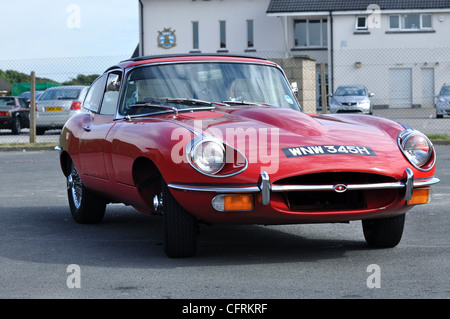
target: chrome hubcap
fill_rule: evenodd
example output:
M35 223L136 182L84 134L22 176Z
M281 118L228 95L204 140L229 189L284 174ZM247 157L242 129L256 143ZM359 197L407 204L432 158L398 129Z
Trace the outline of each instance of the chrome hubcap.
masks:
M83 185L77 171L75 167L73 165L71 173L67 178L67 187L71 192L72 198L74 205L77 209L79 209L81 205L82 195L82 189Z
M153 198L153 203L154 209L156 213L161 213L162 211L163 202L162 200L162 196L155 195Z

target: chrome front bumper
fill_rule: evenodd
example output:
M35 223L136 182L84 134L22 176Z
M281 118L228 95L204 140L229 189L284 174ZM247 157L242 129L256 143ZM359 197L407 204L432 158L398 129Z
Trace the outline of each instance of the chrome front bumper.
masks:
M422 179L415 179L412 170L407 167L405 171L406 177L403 181L384 183L362 184L339 184L317 185L272 185L269 176L265 171L261 173L257 184L251 185L235 185L231 186L201 185L170 183L168 187L175 190L186 191L208 192L221 193L261 193L261 204L268 205L270 202L271 192L277 192L300 191L332 191L341 192L349 190L363 190L386 189L401 189L406 188L404 200L409 200L411 199L414 188L428 187L441 181L434 177Z

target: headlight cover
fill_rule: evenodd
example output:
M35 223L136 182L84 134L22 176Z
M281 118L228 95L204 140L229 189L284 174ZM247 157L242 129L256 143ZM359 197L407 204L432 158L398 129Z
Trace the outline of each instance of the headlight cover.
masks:
M435 157L434 148L430 140L426 136L419 132L411 129L409 129L400 133L398 139L398 144L400 148L405 156L411 163L414 167L422 171L427 171L431 169L434 165L435 161Z
M370 101L366 100L362 101L361 100L358 104L358 106L365 107L369 107L370 105Z
M189 153L189 159L192 166L198 171L204 174L208 175L212 175L216 174L221 171L225 164L225 149L223 144L213 139L207 138L205 139L201 139L197 141L193 144Z

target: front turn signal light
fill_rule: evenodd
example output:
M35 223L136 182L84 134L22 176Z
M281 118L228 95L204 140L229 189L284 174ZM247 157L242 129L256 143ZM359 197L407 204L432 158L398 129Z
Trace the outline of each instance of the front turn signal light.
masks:
M421 204L425 204L429 202L430 194L430 188L419 188L413 190L412 198L408 201L407 202L408 205L414 205Z
M221 212L238 211L253 211L253 195L249 194L221 194L214 197L212 201L212 205L214 209Z

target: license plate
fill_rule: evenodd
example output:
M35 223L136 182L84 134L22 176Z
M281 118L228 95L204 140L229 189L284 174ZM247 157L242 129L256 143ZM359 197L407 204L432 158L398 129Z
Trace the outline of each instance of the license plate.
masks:
M367 146L339 145L312 145L310 146L300 146L296 147L284 148L282 150L285 154L287 158L301 157L313 155L354 155L373 156L377 156L371 148Z
M61 107L46 107L46 112L60 112L64 109Z

